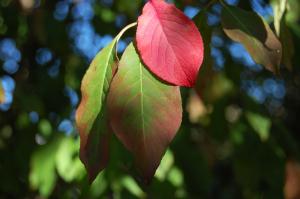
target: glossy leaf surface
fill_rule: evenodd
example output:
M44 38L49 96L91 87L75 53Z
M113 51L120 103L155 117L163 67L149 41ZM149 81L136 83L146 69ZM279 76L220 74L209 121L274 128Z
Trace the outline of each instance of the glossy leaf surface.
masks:
M108 102L109 118L114 132L128 150L134 154L137 167L146 181L150 180L153 176L167 147L175 135L181 123L182 113L180 92L178 87L165 84L157 79L143 66L132 43L125 51L122 57L119 65L119 69L112 82L108 98Z
M269 70L275 73L278 73L279 67L281 61L282 53L282 48L281 44L269 26L260 16L253 12L245 11L236 7L223 4L224 8L222 12L221 19L222 24L224 32L234 41L242 43L247 50L255 61L259 64L263 65Z
M138 50L141 56L143 61L150 70L150 71L163 80L175 85L191 87L194 86L198 72L203 60L203 44L201 36L197 28L194 23L173 5L160 0L151 0L144 6L142 15L138 19L138 25L136 38Z

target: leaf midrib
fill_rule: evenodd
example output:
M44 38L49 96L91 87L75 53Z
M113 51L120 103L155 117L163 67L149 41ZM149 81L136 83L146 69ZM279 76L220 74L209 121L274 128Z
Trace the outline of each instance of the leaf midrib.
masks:
M145 147L145 129L144 112L144 102L143 85L143 67L141 63L139 63L140 79L140 90L141 96L140 94L141 98L140 102L141 116L142 128L143 144Z
M151 0L150 2L152 6L155 11L155 14L158 19L158 21L164 36L166 40L170 47L171 46L173 46L169 41L167 36L163 27L163 25L159 16L156 8L153 2ZM178 65L180 66L180 64L178 63L180 63L173 48L171 47L171 50L173 54ZM182 67L179 67L183 73L184 73L186 77L188 77L188 74L187 76L185 69L184 71ZM173 77L175 77L175 67L173 67ZM191 81L187 78L188 83L189 82ZM151 42L152 44L152 41Z

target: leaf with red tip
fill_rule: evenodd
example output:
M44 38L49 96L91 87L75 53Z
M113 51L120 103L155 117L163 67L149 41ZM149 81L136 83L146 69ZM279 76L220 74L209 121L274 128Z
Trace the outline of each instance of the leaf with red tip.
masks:
M160 0L151 0L144 6L142 15L138 19L138 25L136 37L137 47L143 61L150 70L150 71L163 80L175 85L191 87L194 86L197 76L199 70L203 60L203 51L204 53L202 38L195 24L178 9L173 5Z
M87 169L90 182L92 182L100 171L107 165L108 159L108 144L110 135L110 131L106 115L106 110L103 106L106 102L108 90L115 71L115 51L118 40L125 31L136 24L130 24L122 30L116 38L106 47L98 53L92 62L83 79L81 87L82 99L76 113L76 122L80 136L80 158Z
M115 43L114 40L110 45L103 49L95 58L91 64L84 77L81 85L82 99L76 113L76 122L80 136L80 159L84 164L88 172L89 180L92 182L99 172L107 165L108 147L108 136L105 113L102 109L103 104L106 100L106 96L114 73L114 55L113 51Z
M175 135L181 123L182 114L181 99L179 87L165 84L157 79L143 66L135 49L131 43L125 51L119 64L119 69L112 82L108 98L108 110L110 123L114 132L128 150L134 154L137 167L146 181L150 180L153 176L167 147Z

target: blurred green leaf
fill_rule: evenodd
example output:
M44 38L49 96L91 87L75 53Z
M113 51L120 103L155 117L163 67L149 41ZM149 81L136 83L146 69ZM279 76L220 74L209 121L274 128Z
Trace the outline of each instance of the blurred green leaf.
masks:
M298 28L296 24L297 24L300 17L300 2L297 0L288 0L287 9L287 21L289 24L293 24L296 26L292 26L295 28L299 30L299 26Z
M51 124L48 120L44 119L42 119L39 123L39 130L41 134L47 137L49 137L50 136L52 132L52 128Z
M252 128L257 132L260 137L262 141L266 141L269 137L270 134L271 122L269 118L259 114L251 112L247 112L246 115L246 117Z
M132 177L126 176L121 179L122 185L130 192L134 195L139 198L146 198L144 193Z
M107 188L108 184L106 179L105 178L104 173L105 171L99 174L91 185L90 184L88 195L83 195L83 198L100 198L104 193Z
M41 196L46 197L50 196L55 186L55 185L57 178L55 170L55 166L56 154L60 145L61 141L63 140L61 136L57 136L48 143L45 145L38 148L32 156L31 161L31 167L29 179L31 186L33 189L37 189L41 195Z
M157 169L156 174L155 172L155 177L162 181L164 181L168 174L168 173L170 170L174 162L174 158L172 152L169 150L167 150L162 159L158 168Z
M58 174L67 182L70 182L75 180L79 180L83 178L85 173L83 165L79 159L78 155L79 145L79 139L75 139L71 137L65 137L61 142L61 143L57 150L56 157L56 166Z
M182 172L176 167L172 167L169 172L168 175L168 179L174 186L178 187L182 187L182 186L184 182L184 180Z

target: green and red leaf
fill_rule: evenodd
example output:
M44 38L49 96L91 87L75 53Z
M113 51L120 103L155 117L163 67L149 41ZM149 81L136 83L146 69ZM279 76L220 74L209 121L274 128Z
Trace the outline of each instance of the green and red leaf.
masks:
M119 64L119 68L112 82L108 98L108 104L109 118L113 131L129 151L134 154L136 164L139 171L147 182L152 178L166 150L176 133L181 123L182 115L181 99L179 87L165 84L157 79L145 68L140 59L132 43L130 44L125 51Z
M116 69L116 60L115 51L117 43L122 34L129 28L136 24L130 24L122 30L116 38L106 47L99 52L94 59L83 78L81 87L82 97L81 102L76 113L76 122L79 132L81 141L80 144L80 158L84 164L88 172L89 180L93 181L99 172L107 165L108 159L108 152L109 148L108 144L110 135L110 130L108 124L105 105L110 85Z

